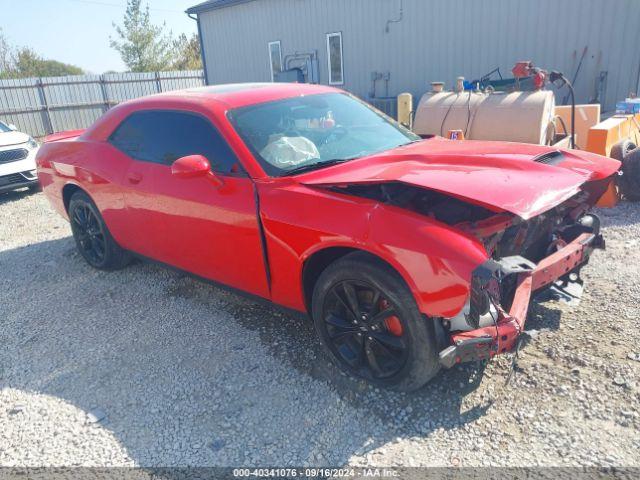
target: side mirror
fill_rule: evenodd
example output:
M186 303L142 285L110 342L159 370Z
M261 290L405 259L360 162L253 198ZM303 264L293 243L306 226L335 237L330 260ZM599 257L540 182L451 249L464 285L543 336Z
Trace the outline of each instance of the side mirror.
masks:
M203 177L210 173L210 164L206 157L199 155L189 155L178 159L171 165L171 173L178 178L188 178Z
M7 125L9 129L13 131L17 131L17 127L13 124L9 124Z

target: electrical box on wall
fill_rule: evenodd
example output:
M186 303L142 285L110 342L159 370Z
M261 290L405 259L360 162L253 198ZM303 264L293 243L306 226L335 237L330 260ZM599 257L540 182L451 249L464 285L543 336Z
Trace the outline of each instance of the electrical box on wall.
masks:
M274 81L279 82L311 83L315 84L319 83L319 68L317 50L310 52L297 52L285 56L283 60L283 71L279 72L274 75Z
M292 68L292 69L281 71L283 72L276 72L274 75L274 82L287 83L307 83L305 75L302 69L298 68Z

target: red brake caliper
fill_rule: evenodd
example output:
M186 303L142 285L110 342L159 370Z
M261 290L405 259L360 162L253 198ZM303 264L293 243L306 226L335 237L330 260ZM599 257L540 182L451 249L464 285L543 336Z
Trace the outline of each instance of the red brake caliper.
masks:
M403 328L399 318L394 315L388 317L384 320L385 328L391 333L396 336L402 336L403 332ZM386 299L380 301L379 307L381 311L385 309L389 308L390 304Z

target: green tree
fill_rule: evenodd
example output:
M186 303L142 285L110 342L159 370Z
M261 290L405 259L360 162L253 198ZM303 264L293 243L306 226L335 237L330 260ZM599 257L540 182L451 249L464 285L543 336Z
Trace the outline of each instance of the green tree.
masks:
M67 64L54 60L48 60L43 58L30 48L26 47L15 48L9 43L0 29L0 78L16 78L39 77L74 75L84 74L83 70L73 65Z
M187 37L184 33L179 36L173 42L174 55L175 57L171 67L175 70L199 70L203 68L202 63L200 46L200 42L197 34L194 33L191 37Z
M15 71L18 77L46 77L55 76L80 75L85 72L79 67L54 60L48 60L43 58L31 49L27 47L22 47L16 52L15 59Z
M166 33L166 23L161 26L153 25L150 20L149 5L142 7L142 0L128 0L122 27L113 23L118 39L110 38L110 45L119 52L123 61L130 71L137 72L159 71L169 69L173 62L173 53L171 33Z

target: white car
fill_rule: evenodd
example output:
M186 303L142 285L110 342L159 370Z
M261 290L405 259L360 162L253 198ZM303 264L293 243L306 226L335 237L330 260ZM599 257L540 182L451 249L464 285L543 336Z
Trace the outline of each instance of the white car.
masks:
M17 131L15 126L0 121L0 193L2 193L24 187L28 187L32 190L37 190L39 187L36 170L35 158L40 145L31 137L27 134Z

